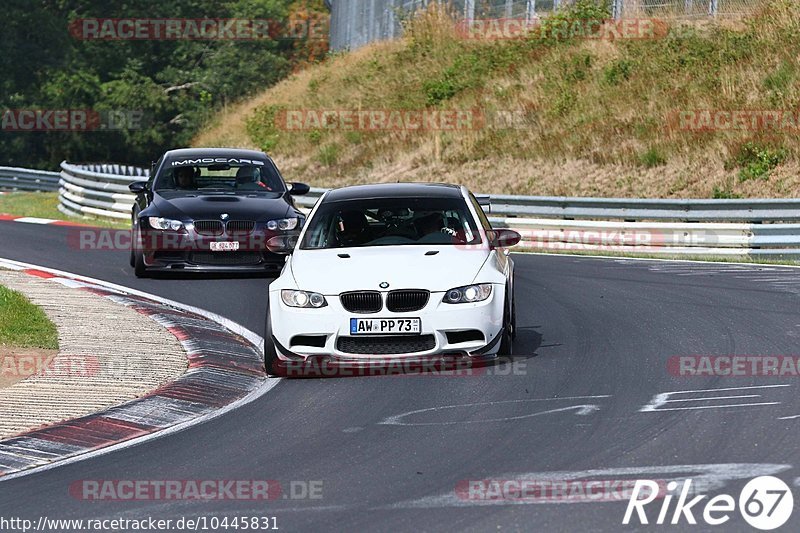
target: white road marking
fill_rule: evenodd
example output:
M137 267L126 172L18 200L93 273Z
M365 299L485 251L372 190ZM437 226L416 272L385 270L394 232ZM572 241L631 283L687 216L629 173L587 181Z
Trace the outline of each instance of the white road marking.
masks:
M689 410L712 409L747 407L757 406L780 405L781 402L753 402L754 403L720 405L702 406L683 407L677 408L663 408L653 409L653 411L678 411Z
M37 224L50 224L59 220L55 219L49 219L33 217L21 217L14 220L15 222L19 222Z
M788 420L800 418L800 415L793 415L791 416L779 417L778 420Z
M0 483L13 479L38 473L111 453L180 432L191 427L210 421L248 404L258 399L280 383L281 378L269 378L246 396L218 410L180 424L97 450L87 452L52 463L10 474L0 476ZM202 309L158 296L101 280L46 267L3 258L0 258L0 266L17 270L34 269L80 280L90 284L115 291L143 297L180 309L200 314L244 337L263 351L263 338L245 327L219 315Z
M757 398L762 396L760 395L734 395L730 396L706 397L702 397L702 400L721 400L728 399L751 398ZM687 398L683 399L676 399L666 400L665 403L681 402L685 402L698 401L698 398Z
M82 282L60 277L52 278L51 277L50 281L58 283L66 287L71 288L79 288L91 286L90 285Z
M611 395L594 395L592 396L578 396L558 398L549 398L484 402L440 406L409 411L388 417L377 423L381 425L414 426L445 425L483 423L531 418L542 415L572 410L576 410L576 415L585 416L600 409L598 405L586 404L574 405L521 415L497 418L474 420L408 423L403 421L404 418L417 414L462 408L508 404L559 401L569 401L587 399L609 398Z
M668 392L656 394L650 402L638 411L643 412L670 411L740 407L772 405L780 404L780 402L759 402L724 405L718 405L686 407L664 408L662 406L668 403L678 401L711 401L715 400L740 398L744 396L735 395L712 397L704 397L700 396L688 399L672 399L672 395L687 394L696 394L712 392L729 391L736 391L758 389L765 389L789 387L792 385L786 384L773 385L733 387L713 389L708 389L677 391ZM748 395L749 398L761 397L761 395Z
M784 277L762 277L758 276L754 277L750 276L735 276L736 278L741 279L750 279L756 281L778 283L782 284L787 283L798 283L798 280L788 280Z

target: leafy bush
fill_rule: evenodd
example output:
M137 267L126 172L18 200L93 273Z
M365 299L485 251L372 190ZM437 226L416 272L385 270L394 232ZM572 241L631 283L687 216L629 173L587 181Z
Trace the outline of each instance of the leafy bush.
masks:
M280 133L277 122L279 119L282 106L266 105L257 108L251 116L247 117L245 127L248 135L254 144L267 153L277 146L280 139Z
M640 155L639 159L641 164L646 167L649 168L665 165L667 161L665 156L655 147L652 147Z
M320 163L326 166L332 166L336 164L338 160L339 156L339 147L336 143L323 146L321 146L318 151L318 159Z
M742 197L742 196L732 192L729 188L721 188L715 185L712 192L712 199L737 199Z
M767 179L772 170L782 163L786 158L787 154L785 149L781 148L774 148L757 144L752 142L747 142L741 146L738 153L735 158L735 164L741 168L739 175L739 181L743 182L752 179Z
M629 80L633 69L633 61L626 59L619 59L606 66L603 72L603 78L606 83L610 85L618 85L624 81Z

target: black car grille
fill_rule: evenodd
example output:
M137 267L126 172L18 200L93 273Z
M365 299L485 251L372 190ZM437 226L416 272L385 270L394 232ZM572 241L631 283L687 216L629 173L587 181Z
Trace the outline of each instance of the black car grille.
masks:
M433 335L416 335L412 336L380 336L358 337L347 336L339 337L337 341L337 349L341 352L352 354L358 354L381 355L414 353L427 351L435 348L435 339Z
M233 265L252 265L259 264L262 260L262 256L260 252L237 252L230 251L226 252L195 252L190 255L190 262L203 265L220 265L224 266Z
M237 234L248 234L253 232L255 225L255 221L237 220L230 220L226 225L226 229L228 233Z
M194 222L195 231L199 234L204 235L222 235L223 231L223 226L222 222L218 221L210 220L199 220Z
M394 312L408 312L417 311L425 307L428 301L430 293L426 290L396 290L388 293L387 300L387 310Z
M340 294L340 300L344 308L348 311L358 313L374 313L380 311L382 307L382 298L380 293L376 291L357 291Z

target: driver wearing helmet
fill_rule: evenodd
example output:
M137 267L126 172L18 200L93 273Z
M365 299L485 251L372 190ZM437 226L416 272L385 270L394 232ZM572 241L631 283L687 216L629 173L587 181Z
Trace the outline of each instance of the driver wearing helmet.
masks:
M190 166L185 166L183 167L178 167L174 172L175 183L178 188L185 189L192 189L196 188L195 173L195 169Z
M362 245L370 240L369 229L369 225L366 216L360 211L351 210L340 213L338 222L336 228L336 233L339 244L343 247Z

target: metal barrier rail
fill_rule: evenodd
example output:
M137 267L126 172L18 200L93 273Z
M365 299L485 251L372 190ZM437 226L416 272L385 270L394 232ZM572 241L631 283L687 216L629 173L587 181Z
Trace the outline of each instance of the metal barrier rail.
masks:
M0 190L39 191L54 191L58 189L59 173L46 171L12 167L0 167Z
M513 228L523 236L521 246L542 251L605 251L661 255L681 255L723 257L753 257L783 259L800 259L800 224L780 223L800 221L800 199L738 199L724 200L549 197L490 195L489 219L494 227ZM295 199L301 205L311 208L327 189L312 188L308 195Z
M128 185L135 181L146 181L150 173L145 169L128 166L111 164L89 165L73 165L66 162L61 162L61 170L59 184L59 210L67 215L76 216L91 215L119 219L129 219L135 196L129 192Z
M682 222L779 222L800 221L800 199L732 199L728 200L599 198L490 195L491 203L489 211L490 215L501 215L509 217L539 217L544 218L613 220L636 221L641 220ZM312 188L308 195L296 198L299 204L311 207L327 189Z
M499 195L491 195L488 216L494 226L512 228L522 233L522 247L546 251L615 251L652 254L734 257L800 258L800 199L754 199L708 200L546 197ZM60 174L0 167L0 189L7 183L20 190L59 190L60 211L73 216L87 215L128 220L134 198L127 188L131 182L148 180L148 171L140 168L115 165L78 165L62 162ZM297 204L309 210L328 189L312 188L308 195L295 197Z

